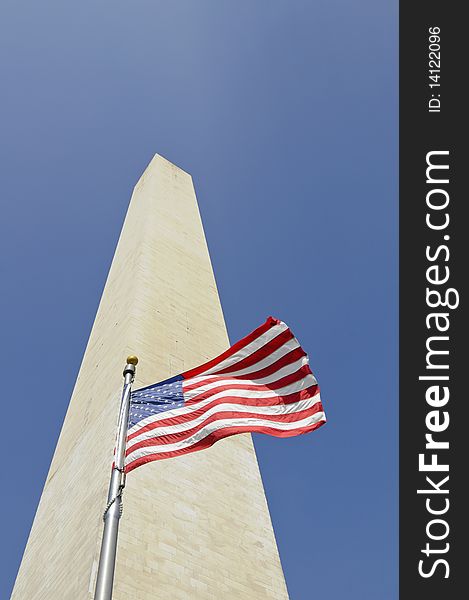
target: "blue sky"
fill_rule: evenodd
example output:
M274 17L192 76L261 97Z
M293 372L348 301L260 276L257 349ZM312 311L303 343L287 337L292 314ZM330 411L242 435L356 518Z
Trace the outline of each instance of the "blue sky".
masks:
M235 342L272 314L288 322L309 354L312 367L320 382L329 424L311 435L283 440L255 435L255 443L291 599L364 600L397 599L397 3L347 0L283 1L83 0L79 3L60 0L3 0L0 10L1 135L0 154L2 292L0 299L4 388L4 417L0 553L0 598L10 594L134 183L156 151L193 175L230 337Z

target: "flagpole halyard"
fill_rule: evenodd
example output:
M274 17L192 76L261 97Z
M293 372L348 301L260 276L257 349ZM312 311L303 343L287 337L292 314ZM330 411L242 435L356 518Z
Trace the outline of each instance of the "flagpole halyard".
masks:
M103 515L104 527L94 600L112 600L112 592L116 557L119 521L122 513L122 492L125 486L125 454L130 402L131 386L133 381L138 360L137 356L129 356L123 373L124 383L119 418L115 458L110 482L106 508Z

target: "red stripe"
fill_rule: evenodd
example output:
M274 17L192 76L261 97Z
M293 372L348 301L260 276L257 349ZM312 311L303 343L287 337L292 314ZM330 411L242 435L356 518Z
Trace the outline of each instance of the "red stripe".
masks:
M185 372L182 375L185 380L196 376L215 366L224 360L228 358L247 345L259 337L271 328L280 323L280 321L272 317L268 317L265 323L246 336L236 343L223 353L217 357L200 366Z
M270 365L264 368L254 372L249 372L249 379L256 379L268 376L274 373L281 368L290 364L294 362L304 356L306 356L306 352L300 347L298 347L288 353ZM235 377L245 378L248 375L240 375Z
M125 469L127 473L144 464L154 461L168 458L172 458L180 455L190 453L210 447L219 440L227 437L241 433L260 433L270 435L277 437L290 437L300 435L311 432L320 427L325 423L325 419L309 426L287 431L281 431L268 427L253 427L247 430L237 427L223 429L213 433L196 444L186 448L170 452L148 455L134 461L127 465Z
M313 385L303 390L287 395L268 398L246 398L228 395L214 400L208 404L192 412L183 414L176 415L159 420L151 422L129 435L126 439L129 441L144 432L149 431L158 427L167 426L188 422L200 416L213 407L222 404L230 402L244 406L272 406L284 404L290 404L313 397L319 393L319 385Z
M208 417L201 423L190 429L143 440L128 448L126 452L126 456L143 447L165 445L184 441L196 433L202 430L208 425L219 420L240 418L245 419L252 418L261 419L278 423L292 423L310 417L319 412L323 412L322 404L319 402L311 407L298 412L272 415L270 414L262 414L254 412L247 413L243 412L231 411L219 412Z
M260 370L244 375L227 375L228 378L233 379L238 379L241 381L248 379L252 381L258 379L272 375L282 368L291 364L299 360L303 357L307 355L301 347L298 347L288 353L270 365ZM188 383L193 380L184 380L182 385L185 391L189 391L196 388L204 383L220 380L220 375L216 374L210 374L198 382L192 383Z
M291 331L288 329L283 331L263 346L243 359L230 366L215 372L218 374L227 374L251 367L260 361L269 356L276 350L294 337Z
M312 375L309 365L304 365L294 372L268 384L257 384L253 383L249 380L241 380L237 383L223 383L226 379L215 378L212 382L218 381L219 385L209 390L204 391L198 394L191 399L185 402L186 405L191 405L220 392L238 389L239 390L248 390L264 392L268 392L277 390L299 381L308 375ZM196 387L202 387L205 383L201 383ZM184 393L188 391L183 385ZM196 389L194 385L191 389Z

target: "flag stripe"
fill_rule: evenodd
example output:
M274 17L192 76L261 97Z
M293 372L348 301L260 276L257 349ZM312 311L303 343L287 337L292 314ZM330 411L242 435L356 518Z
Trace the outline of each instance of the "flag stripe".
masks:
M270 422L270 426L275 427L282 423L303 423L318 413L323 414L322 406L319 402L318 404L307 409L293 413L282 415L269 415L253 413L241 413L234 411L220 411L204 419L203 423L186 430L150 438L142 440L132 446L127 452L127 456L129 456L141 448L167 446L172 444L181 443L186 440L191 440L192 444L193 437L200 431L206 431L210 424L216 422L234 422L237 420L246 423L250 420L260 419L266 422Z
M249 406L251 407L284 405L291 404L314 397L319 394L319 386L312 386L298 392L282 397L282 402L279 403L278 397L264 398L245 398L244 396L224 395L218 395L217 399L208 398L204 401L196 405L191 405L191 409L181 414L174 414L175 411L168 411L165 414L173 412L173 416L165 418L152 419L150 416L145 421L145 425L134 427L128 438L129 442L145 431L157 430L157 428L178 423L188 422L198 417L206 411L215 406L225 403L235 404L241 406Z
M269 394L274 391L279 396L283 394L279 391L287 389L292 385L299 382L303 382L307 378L306 382L308 386L317 385L317 382L310 370L307 364L295 372L268 385L262 384L257 384L250 381L230 380L222 380L202 386L187 393L187 404L191 404L219 392L231 390L263 391Z
M232 346L226 351L216 358L202 365L184 373L183 374L184 378L188 379L204 373L209 373L212 369L216 368L220 369L231 363L236 362L239 351L244 355L246 348L256 348L266 343L272 336L271 329L278 327L282 330L288 327L279 320L269 317L264 324L259 327L250 334L242 339ZM274 336L277 335L277 331L275 331Z
M303 367L309 364L307 357L303 356L298 360L297 360L277 369L274 373L263 377L256 377L250 376L248 381L252 384L261 385L274 384L283 378L296 372ZM225 384L229 382L235 384L245 381L245 379L241 377L227 379L228 376L214 375L207 376L202 376L192 379L190 385L185 381L183 385L185 393L203 386L224 382Z
M297 431L325 422L325 417L324 412L318 412L313 415L294 423L272 422L266 419L248 418L240 418L217 420L211 423L188 438L180 442L165 444L161 446L156 445L139 448L127 456L127 463L129 466L133 462L148 455L169 452L174 452L180 450L186 450L193 445L198 443L208 436L216 432L226 429L230 431L236 430L238 434L241 431L251 432L257 428L268 429L272 435L276 434L272 432L283 433L290 435L297 435ZM219 440L227 435L223 435L218 437Z
M251 400L255 398L265 400L270 398L274 398L276 403L280 403L278 398L282 397L282 402L284 402L284 398L296 393L307 390L308 388L317 387L315 380L313 375L308 375L300 380L277 390L239 390L231 389L229 396L232 398L237 397ZM134 429L147 425L152 422L161 421L170 418L178 418L207 406L207 404L216 400L225 398L229 395L224 391L213 394L209 393L204 398L198 398L198 402L189 403L179 408L162 412L152 415L141 421L129 430L129 439L133 438Z
M254 371L253 366L270 356L274 350L279 349L295 337L289 329L282 329L279 325L264 335L265 339L269 334L270 339L265 340L263 344L255 349L246 347L238 356L241 359L226 365L226 367L213 369L213 372L219 374L228 374L235 372L244 371L244 375Z
M246 381L244 388L242 383L238 389L234 385L226 386L235 391L246 391L242 395L249 398L258 397L268 398L277 396L279 397L293 393L310 386L317 385L316 380L311 372L305 373L302 372L300 378L274 389L270 386L252 386L249 381ZM219 392L208 390L210 391L200 393L193 397L189 394L186 395L190 399L204 399L213 393L214 398ZM193 390L193 392L197 392L197 390Z
M195 428L199 428L209 419L222 413L230 413L231 415L248 416L261 416L267 419L277 419L281 421L290 419L291 421L301 419L297 414L313 409L313 413L323 409L320 400L320 394L314 396L294 403L283 405L258 406L234 404L222 402L214 405L207 410L196 416L191 420L165 426L160 426L154 430L149 429L141 433L130 441L128 448L128 452L133 451L136 445L146 441L189 431Z
M209 369L201 372L197 375L206 375L214 373L222 374L240 370L247 368L271 354L272 350L280 347L294 336L283 322L271 328L261 336L251 342L246 346L241 348L232 356ZM187 379L186 373L183 379Z
M292 351L296 349L300 348L299 342L293 337L265 358L245 368L225 373L231 377L250 376L260 370L272 365Z
M299 345L298 341L294 337L288 344L283 346L269 357L270 364L266 366L259 366L259 363L251 367L259 370L249 371L249 377L253 379L258 378L266 377L273 374L281 368L296 361L302 357L308 358L305 352ZM234 373L230 373L229 377L241 377L243 374Z
M134 458L126 465L126 472L129 472L142 465L158 460L172 458L201 450L206 449L212 446L221 439L242 433L259 433L281 438L296 436L312 432L322 426L326 422L325 419L317 422L312 425L288 431L282 431L269 427L261 427L247 426L243 429L239 427L226 428L223 430L214 432L192 446L176 450L144 455L138 458Z

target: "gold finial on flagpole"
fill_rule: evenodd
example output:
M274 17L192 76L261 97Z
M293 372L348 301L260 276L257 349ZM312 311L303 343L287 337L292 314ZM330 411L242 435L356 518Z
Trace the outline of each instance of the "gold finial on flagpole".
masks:
M138 364L138 357L134 355L131 355L127 357L127 364L131 364L135 366L136 365Z

